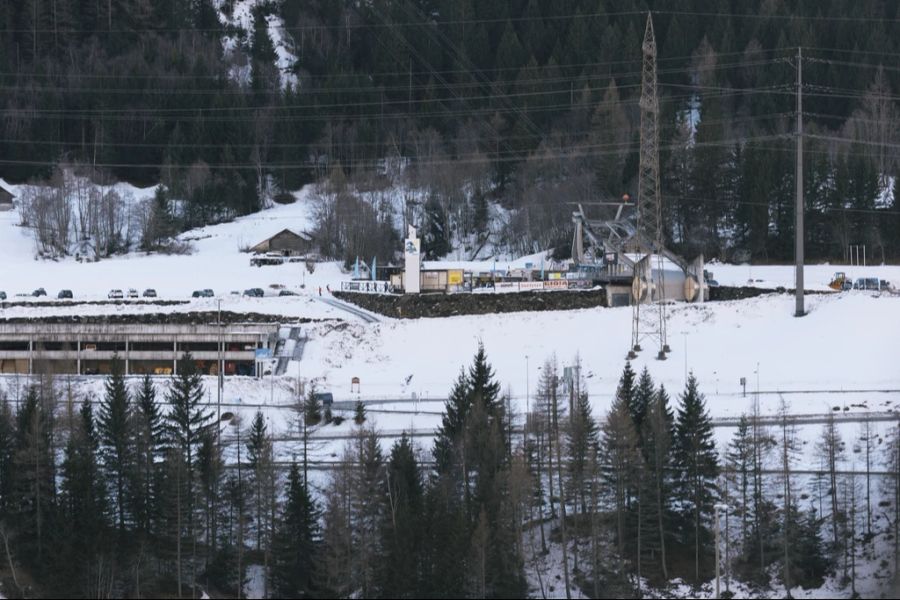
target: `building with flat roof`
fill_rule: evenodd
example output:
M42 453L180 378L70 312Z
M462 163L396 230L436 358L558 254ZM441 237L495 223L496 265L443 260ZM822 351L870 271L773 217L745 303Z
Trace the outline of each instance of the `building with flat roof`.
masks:
M43 373L88 375L109 373L114 354L122 360L126 374L151 374L164 375L177 374L177 361L189 351L199 371L214 376L219 370L218 363L222 361L224 375L260 375L262 361L272 356L278 337L279 324L272 323L222 324L146 324L29 322L25 323L0 323L0 373L37 374Z

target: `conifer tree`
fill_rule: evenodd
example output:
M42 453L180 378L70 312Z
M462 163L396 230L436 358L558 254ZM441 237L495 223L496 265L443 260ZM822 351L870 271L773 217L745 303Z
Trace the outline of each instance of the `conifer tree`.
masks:
M32 566L45 567L44 554L52 523L55 490L54 479L54 461L52 447L52 428L37 386L31 384L27 389L22 403L16 416L15 473L11 516L19 537L18 549L20 558Z
M209 425L213 415L211 411L205 411L201 405L204 393L201 374L197 369L191 353L187 352L178 362L177 374L171 382L166 398L171 407L165 421L172 451L167 456L170 461L177 461L169 465L170 473L174 475L177 498L175 509L178 574L179 588L181 584L180 570L182 559L181 539L186 533L189 537L196 535L194 518L196 505L196 457L198 448L203 441L202 431Z
M713 436L711 419L706 409L704 397L699 391L695 377L691 374L688 379L685 390L681 397L681 405L678 410L673 451L677 474L675 485L676 496L680 498L679 523L682 542L694 550L694 579L700 582L701 561L708 553L711 537L708 526L717 496L718 459Z
M106 486L99 460L99 438L90 401L85 401L79 413L79 418L65 448L61 472L60 494L62 518L61 523L65 531L60 537L63 545L59 565L62 572L59 580L68 580L66 593L72 593L70 586L75 585L80 592L89 597L102 593L97 584L104 577L101 556L107 553L104 542L107 515Z
M422 539L421 528L423 524L424 484L409 437L405 433L393 445L387 468L388 511L383 522L381 535L384 539L384 555L381 560L378 586L380 596L395 598L421 598L422 580Z
M157 490L159 483L159 469L156 463L157 459L162 457L165 440L164 424L157 400L155 387L149 375L145 375L136 393L134 407L131 413L131 442L133 446L134 467L131 472L129 491L131 509L139 535L144 536L150 534L157 511Z
M101 441L104 468L111 479L117 526L120 534L124 533L126 524L127 492L126 484L131 472L132 452L130 420L130 397L125 384L122 361L114 354L111 364L111 372L105 383L105 394L101 402L97 423L99 436Z
M660 385L648 406L643 428L643 445L642 450L645 466L643 480L645 487L641 495L646 507L641 547L646 557L641 557L649 568L645 573L658 573L664 580L668 580L668 566L667 549L671 541L671 514L674 502L672 495L673 478L671 453L674 436L674 415L669 404L669 398L664 386Z
M0 394L0 522L8 518L12 500L15 480L15 465L16 433L14 419L8 400L5 395Z
M652 379L647 368L645 366L638 379L637 385L634 389L631 405L629 407L634 425L639 437L639 444L643 446L644 430L644 422L650 406L653 402L656 395L656 390Z
M366 420L366 410L364 405L361 400L357 400L355 407L354 422L358 425L362 425Z
M321 535L319 523L319 510L310 495L307 485L303 482L297 463L292 463L288 476L284 503L273 542L273 550L272 589L276 597L293 598L308 598L317 597L321 592L320 572L321 550Z
M628 526L629 492L634 488L641 458L637 443L637 437L625 395L619 394L616 398L607 416L602 425L601 450L603 473L607 492L610 497L615 516L614 536L619 564L618 573L620 577L626 576L625 563L630 549L628 545L633 538ZM626 365L626 372L630 369Z
M275 483L274 460L272 438L261 410L256 412L252 423L247 442L247 453L253 484L253 491L254 495L253 504L255 510L257 531L256 547L257 551L263 550L263 541L266 540L266 552L268 552L271 524L271 504L270 499Z

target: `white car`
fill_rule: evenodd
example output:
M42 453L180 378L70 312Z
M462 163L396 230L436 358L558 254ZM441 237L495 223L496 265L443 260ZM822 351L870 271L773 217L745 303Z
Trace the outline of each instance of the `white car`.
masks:
M111 299L123 299L124 297L123 291L120 289L112 289L108 294L108 298Z
M139 294L137 290L133 288L128 289L127 297L130 298L139 298Z

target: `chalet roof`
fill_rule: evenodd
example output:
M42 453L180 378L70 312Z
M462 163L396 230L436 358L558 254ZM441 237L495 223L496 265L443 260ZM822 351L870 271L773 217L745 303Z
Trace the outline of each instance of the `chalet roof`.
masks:
M298 232L288 228L286 228L261 241L260 243L263 243L272 239L284 233L287 233L302 239L306 241L312 241L312 237L308 233L304 232Z

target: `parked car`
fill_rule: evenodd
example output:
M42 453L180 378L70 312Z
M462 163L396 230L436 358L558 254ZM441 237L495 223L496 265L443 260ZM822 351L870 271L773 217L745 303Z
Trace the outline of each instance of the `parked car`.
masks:
M0 300L6 300L7 298L7 296L5 292L4 291L0 291Z
M127 293L127 297L130 298L139 298L139 295L137 290L133 288L129 288Z
M281 289L278 295L281 296L295 296L298 294L297 293L287 289Z
M200 290L196 290L192 292L192 298L197 298L202 297L202 291Z
M147 288L149 289L145 289L143 293L143 297L150 298L156 298L157 294L156 290L152 288Z
M46 296L47 294L44 288L40 287L41 288L38 288L32 292L32 296L35 297Z
M112 289L108 294L108 298L111 299L122 299L124 298L124 294L122 290L120 289Z
M209 288L205 288L207 289L202 290L203 296L206 297L214 297L215 295L213 290Z
M880 291L881 287L880 284L880 280L876 277L870 277L866 278L858 278L853 285L853 289L860 290Z
M64 289L59 291L57 298L60 299L71 299L73 298L73 294L71 290L67 289Z
M249 297L264 297L264 292L262 288L249 288L244 291L243 295Z

